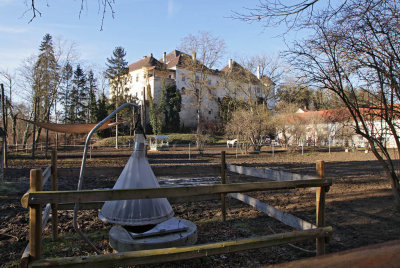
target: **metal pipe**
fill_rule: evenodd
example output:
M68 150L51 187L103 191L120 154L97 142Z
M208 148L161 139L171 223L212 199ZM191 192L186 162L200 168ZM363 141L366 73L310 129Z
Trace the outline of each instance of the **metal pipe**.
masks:
M88 146L90 139L94 132L113 116L125 107L129 105L136 107L140 106L134 103L126 103L120 106L104 119L95 126L89 133L86 139L81 166L79 178L78 185L77 189L78 191L82 189L83 181L85 166L87 155ZM83 233L80 229L78 224L77 221L77 213L79 209L79 202L77 202L74 207L73 220L73 224L74 228L79 235L96 251L96 253L100 254L100 252L95 246Z

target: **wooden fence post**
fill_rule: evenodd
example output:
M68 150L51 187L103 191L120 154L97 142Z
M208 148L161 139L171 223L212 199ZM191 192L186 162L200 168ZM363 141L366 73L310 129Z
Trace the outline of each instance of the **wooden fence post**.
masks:
M57 163L57 153L55 149L52 150L51 159L51 187L52 191L57 191L58 189L58 184ZM55 241L57 240L58 232L58 204L51 204L52 212L52 240Z
M316 226L319 227L324 227L325 225L325 201L326 187L318 187L316 191ZM320 237L316 239L316 255L324 255L325 253L325 237ZM324 178L325 176L325 165L324 161L317 161L316 164L316 170L317 174L320 178Z
M221 154L221 184L226 184L226 166L225 151L222 151ZM225 222L226 220L226 196L225 194L221 194L221 203L222 217L222 221Z
M29 206L29 254L31 260L35 260L40 259L41 253L42 241L41 243L42 223L42 208L40 204L34 204ZM42 190L42 171L39 169L32 169L30 172L30 193L38 191Z

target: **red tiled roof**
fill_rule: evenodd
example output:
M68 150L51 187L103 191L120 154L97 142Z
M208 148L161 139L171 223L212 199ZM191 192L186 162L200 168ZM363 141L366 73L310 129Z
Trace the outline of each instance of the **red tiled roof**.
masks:
M249 78L252 83L259 83L260 81L255 75L245 68L238 63L234 61L232 61L232 66L233 67L229 68L229 65L227 65L221 69L221 72L229 73L234 75L235 77L240 76L244 76Z
M188 55L182 52L177 50L173 50L173 51L167 54L166 56L166 60L167 68L170 68L168 69L178 66L182 66L183 64L183 60L186 59L190 59L192 58ZM159 60L162 61L162 59Z
M193 68L192 61L192 56L189 55L183 52L176 50L174 50L166 55L166 60L167 68L169 69L177 66L178 67L184 67L186 63L187 64L191 65ZM213 70L208 68L201 63L201 62L197 60L196 63L197 67L206 68L211 72L215 74L219 73L218 72L217 70ZM159 60L162 61L162 60L163 59Z
M152 67L161 68L163 67L163 63L159 62L158 60L151 56L150 57L146 57L140 60L129 65L129 72L140 69L144 67Z
M305 120L310 119L313 117L318 117L322 119L327 122L343 122L347 121L352 120L352 116L347 108L339 108L337 109L326 110L314 111L309 111L302 113L297 113L293 115L293 119L296 120L296 118L301 120L301 119ZM365 120L377 120L382 118L382 108L378 107L370 107L366 108L360 108L361 117L362 115ZM394 113L393 118L400 118L400 105L394 105Z
M264 85L271 86L275 86L276 84L267 76L262 76L260 80L261 80Z
M338 109L325 110L315 111L309 111L302 113L296 113L294 116L298 118L309 119L313 117L318 117L326 121L331 122L340 122L347 121L350 119L350 115L349 111L345 108L342 108Z

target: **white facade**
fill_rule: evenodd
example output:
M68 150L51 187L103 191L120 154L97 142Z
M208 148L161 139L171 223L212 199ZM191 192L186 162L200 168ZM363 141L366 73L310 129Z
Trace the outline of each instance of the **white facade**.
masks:
M134 97L137 97L141 105L144 100L148 100L150 93L152 98L157 102L159 99L162 86L162 82L171 83L175 84L182 97L182 105L180 114L181 126L186 127L196 127L197 123L197 105L196 98L192 95L193 90L190 82L190 78L194 73L183 67L182 58L189 59L192 57L176 50L167 55L164 53L162 59L158 61L152 55L145 57L139 61L134 63L129 66L129 72L131 83L127 86L131 89L129 93ZM202 95L201 120L206 122L219 120L219 113L218 100L229 95L229 90L226 89L226 84L224 80L224 70L227 71L232 65L232 59L227 67L220 71L216 70L206 76L207 84L208 89L204 90L208 92ZM257 79L257 85L252 85L252 87L259 87L264 86L261 80ZM275 102L270 100L267 105L272 108L275 106ZM263 97L260 90L258 97Z
M306 112L300 109L292 118L288 119L288 126L285 133L288 145L304 145L309 146L313 145L332 146L357 147L367 148L369 145L367 139L355 133L355 122L349 118L346 120L333 120L326 114L330 113L332 115L333 110L323 111L316 111ZM391 133L385 121L375 118L366 121L369 133L382 141L384 146L388 148L397 148L394 136ZM280 132L277 134L277 138L282 141L284 138L284 133ZM396 120L395 126L400 126L400 120ZM303 127L297 127L294 125L300 125L299 121L303 123ZM319 118L313 122L312 117ZM346 113L346 111L341 111L342 113ZM398 133L400 129L397 129ZM308 118L305 120L301 119Z

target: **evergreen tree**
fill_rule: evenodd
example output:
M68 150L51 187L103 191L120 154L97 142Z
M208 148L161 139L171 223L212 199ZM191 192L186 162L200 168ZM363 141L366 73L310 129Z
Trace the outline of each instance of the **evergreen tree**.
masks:
M162 130L163 122L163 117L165 110L165 87L163 87L161 91L161 95L159 100L157 103L151 95L149 97L150 111L150 122L152 129L153 133L157 135L161 134Z
M33 103L34 121L49 121L51 110L57 98L57 91L59 83L59 66L56 59L51 35L47 33L44 37L39 49L40 53L34 67L33 78ZM36 127L34 127L33 147L35 144L35 139L37 141L40 135L41 130L40 126L37 130L35 138L35 131ZM34 147L31 154L34 156Z
M71 103L71 91L73 72L73 67L69 64L71 63L67 62L63 69L62 76L62 84L60 98L61 96L61 104L63 105L64 109L63 113L64 115L64 123L69 123L70 121L71 116L71 112L70 108L72 104Z
M75 72L74 70L73 86L71 94L71 109L74 115L72 121L73 123L80 122L78 123L87 122L88 94L86 75L78 63Z
M96 122L99 122L108 116L108 110L109 106L107 102L107 98L103 92L97 102L96 109L95 108L94 118ZM104 129L106 130L101 130L97 132L97 135L102 138L111 136L110 135L110 129Z
M179 131L180 125L180 118L179 113L181 110L181 95L179 91L177 89L175 84L172 84L165 87L165 99L166 97L165 104L165 126L164 128L166 132L175 132Z
M248 108L248 103L242 100L228 96L224 96L223 98L218 100L219 114L220 119L221 119L223 124L226 125L232 118L233 113L237 110L240 109L244 109Z
M97 84L97 80L94 76L94 74L92 70L90 70L88 74L87 80L88 88L89 99L88 108L88 114L89 122L91 123L95 123L96 121L97 123L95 114L96 112L96 100Z
M114 105L115 109L125 102L128 96L129 89L127 85L130 80L129 73L128 63L125 59L126 53L123 47L116 47L113 52L112 58L107 58L107 62L106 64L107 68L105 72L105 78L109 79L111 99L111 103ZM115 129L116 145L117 150L118 148L118 124ZM118 115L117 113L115 119L118 123Z
M126 53L123 47L116 47L113 52L112 58L107 58L107 62L106 64L107 68L105 72L105 77L110 80L110 85L111 103L115 105L115 109L116 108L123 103L127 96L129 89L127 85L129 81L129 77L128 73L129 71L128 67L128 63L125 59Z

